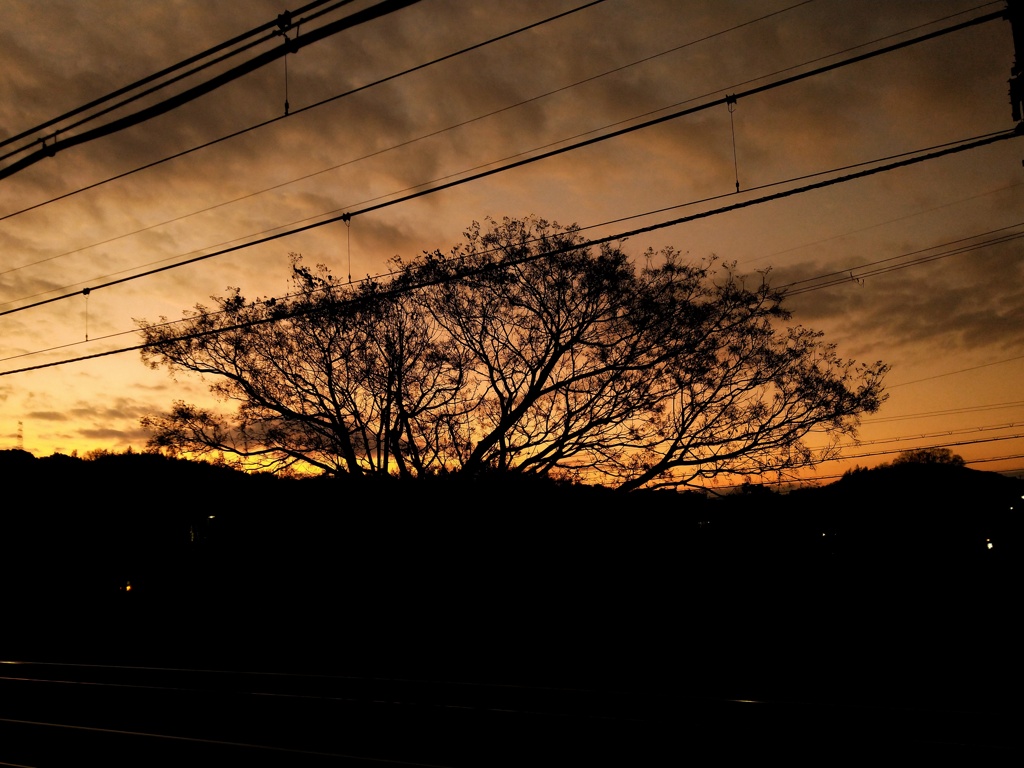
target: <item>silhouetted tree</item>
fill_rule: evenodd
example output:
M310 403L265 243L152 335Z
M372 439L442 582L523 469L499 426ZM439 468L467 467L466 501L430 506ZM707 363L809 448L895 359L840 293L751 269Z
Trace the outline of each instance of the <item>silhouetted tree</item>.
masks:
M154 368L162 363L216 378L211 390L224 400L240 403L233 418L178 401L169 414L144 418L141 422L153 432L149 447L200 455L223 453L240 457L249 465L276 471L302 461L328 473L381 474L395 468L401 473L421 472L439 463L436 446L437 421L459 410L450 406L459 391L464 362L408 297L371 280L356 286L338 283L325 268L308 269L296 258L293 264L293 294L285 299L244 300L239 291L215 300L214 310L199 304L179 324L140 324L148 341L161 341L160 347L144 351L144 357Z
M966 465L964 459L949 448L923 448L903 451L893 460L892 465L921 464L955 466L961 467Z
M714 261L687 265L672 248L645 254L648 267L638 270L622 250L609 244L589 248L578 230L531 218L472 225L451 254L427 253L410 261L395 260L393 278L365 281L357 287L336 283L327 271L294 264L295 294L280 300L245 301L238 292L217 300L215 313L200 305L179 323L140 323L150 347L143 353L147 362L215 377L214 392L240 404L232 419L178 402L171 413L143 420L153 432L151 447L198 453L223 450L277 468L300 460L331 473L420 475L437 472L477 473L486 468L594 480L624 488L687 486L723 473L749 476L800 468L829 454L839 436L853 431L860 415L879 408L885 364L860 365L841 360L819 334L799 327L784 330L783 294L770 288L763 276L751 286L727 269L718 273ZM815 453L802 441L812 428L834 440Z

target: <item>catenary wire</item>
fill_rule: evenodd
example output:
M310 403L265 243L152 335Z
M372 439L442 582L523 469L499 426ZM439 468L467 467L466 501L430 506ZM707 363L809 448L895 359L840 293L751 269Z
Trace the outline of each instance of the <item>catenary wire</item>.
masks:
M37 721L0 717L0 722L18 725L27 725L46 728L147 738L208 745L225 746L284 755L328 757L349 762L357 762L403 766L410 766L414 768L453 768L450 766L351 754L317 751L244 742L237 742L207 738L161 733L136 731L66 723Z
M994 366L1024 359L1024 355L1014 357L946 372L944 373L926 377L891 385L886 385L888 390L929 381L940 378L961 373L970 372Z
M1024 432L1018 434L969 440L946 442L925 446L920 446L909 448L905 446L901 448L839 456L824 461L846 461L861 458L870 458L883 455L889 455L901 453L907 450L928 450L938 448L950 448L1020 439L1024 438Z
M861 268L866 265L861 265L861 267L855 267L857 268ZM873 263L880 263L878 262L870 262ZM993 364L988 364L991 365L995 365ZM903 266L902 264L901 266ZM935 378L934 376L933 378Z
M60 258L173 223L283 187L315 176L416 142L459 126L451 126L440 130L322 170L198 210L103 240L1 271L1 275L38 265ZM361 86L304 108L291 111L289 115L295 115L339 98L350 95L429 66L535 28L598 4L606 0L592 0L587 3L435 59L431 61ZM35 209L145 169L222 141L282 119L287 116L282 115L254 126L191 149L65 194L0 217L1 221ZM464 125L528 102L520 103L459 124ZM814 0L804 0L805 4Z
M0 155L0 162L28 150L34 146L41 144L43 148L38 151L50 157L65 145L57 146L57 137L142 99L174 84L187 79L201 72L282 35L283 31L274 31L247 43L236 49L211 60L202 63L159 84L128 97L119 102L104 108L56 131L50 136L39 139L19 148ZM297 26L312 19L352 2L354 0L338 0L335 6L318 12L295 22ZM51 144L46 146L46 138L52 139Z
M834 473L826 475L820 475L816 474L802 477L790 476L778 481L770 481L758 483L733 483L713 486L715 491L734 488L740 488L746 485L752 485L760 487L783 487L788 488L812 485L828 480L837 480L843 478L846 473ZM1024 454L1009 454L1011 455L974 459L964 459L964 464L968 466L999 461L1009 461L1024 458ZM1002 474L1018 473L1024 471L1024 466L998 470ZM828 459L824 461L840 461L843 459ZM812 464L803 468L813 468Z
M200 213L355 163L439 135L542 99L665 55L714 38L807 4L815 0L803 0L796 4L672 48L506 106L350 160L196 212ZM292 111L290 115L296 115L395 79L550 22L584 9L604 0L595 0L564 12L391 75ZM133 169L1 216L0 221L22 214L162 164L266 126L288 117L281 115Z
M935 250L963 241L955 241L934 246L921 250L861 265L837 272L821 275L778 287L786 292L786 296L794 296L852 282L860 282L867 278L950 257L967 253L1024 238L1024 232L1007 234L986 241L961 246L937 253L930 253L902 263L894 264L864 272L854 273L867 267L905 258L909 256ZM790 286L813 282L831 277L827 282L809 285L793 290L787 290ZM1010 225L1017 228L1023 224Z
M1024 134L1015 129L984 136L950 147L868 169L752 199L627 231L619 234L591 240L586 244L594 245L621 239L768 202L823 188L991 144L996 142L1019 137ZM344 220L355 214L346 213L317 222L262 237L256 240L224 248L217 251L136 274L98 284L89 288L89 292L139 279L183 266L269 242ZM0 317L78 296L82 291L75 291L0 312ZM467 179L410 195L406 197L373 206L362 211L374 210L464 183Z
M310 178L319 174L327 172L344 166L350 164L379 155L397 148L406 146L419 141L462 126L516 107L589 81L606 75L632 65L632 64L614 69L575 83L518 103L471 119L458 124L424 135L409 140L345 162L292 180L227 201L211 206L161 222L156 223L133 231L84 246L57 254L1 272L0 274L33 266L82 251L91 248L106 244L122 238L130 236L185 219L192 215L196 215L213 210L226 205L253 197L264 192L280 188L289 184ZM785 72L807 66L812 63L837 56L850 50L856 50L888 38L886 37L871 42L838 52L774 72L768 75L761 76L734 84L723 89L718 89L705 94L701 96L694 97L682 102L634 117L580 134L571 137L560 139L559 141L510 156L467 169L425 182L400 190L380 196L356 205L361 205L388 197L392 195L413 190L467 173L499 163L505 162L518 157L522 157L538 151L542 149L546 149L576 139L596 133L618 125L622 125L647 116L702 99L717 93L771 77L773 77ZM414 71L438 62L466 52L525 30L577 11L587 7L593 3L588 4L571 10L565 13L552 17L503 35L461 50L419 66L404 71L346 92L309 106L305 109L310 109L324 104L335 99L346 96ZM671 50L677 50L686 46L712 38L766 18L774 14L767 14L769 15L752 20L683 45ZM586 145L588 142L583 142L579 144L570 145L554 151L549 154L528 157L520 163L522 164L531 163L544 158ZM513 168L518 166L515 164L510 164L477 176L468 177L465 181L474 180L490 173L499 172L500 170ZM620 134L616 133L615 134L603 135L590 140L590 142L600 141ZM218 142L238 135L252 129L244 129L243 131L234 133L215 141ZM693 111L717 106L720 102L715 102L697 107ZM648 123L623 129L626 132L640 128L645 127ZM253 127L259 127L283 118L282 116ZM790 6L778 12L779 13L789 10L805 3L801 3L794 6ZM106 182L96 182L98 184L83 188L80 192ZM110 179L120 178L135 171L130 171ZM368 212L363 210L348 214L350 216ZM33 208L29 208L7 215L12 216ZM161 160L149 165L143 167L150 167L165 160ZM918 40L917 38L904 42L909 44ZM649 57L646 59L641 59L639 63L655 57ZM292 114L297 114L303 110L292 111ZM180 153L171 157L179 157L185 153ZM69 193L56 200L75 193ZM8 216L0 217L1 221ZM187 150L186 153L190 152L195 150ZM931 21L928 25L936 23ZM757 189L762 187L755 187L751 189ZM753 191L749 188L746 192ZM45 205L45 202L37 205ZM898 34L905 34L905 31ZM334 212L340 212L340 209Z
M812 461L790 468L786 471L796 471L804 469L812 469L822 464L849 461L857 459L901 454L909 450L933 450L939 448L952 448L1024 438L1024 433L1008 436L932 444L925 446L904 446L900 448L846 455L839 454L816 458ZM843 475L826 476L798 477L794 475L788 475L783 480L773 482L760 483L756 485L774 486L792 483L811 483L826 479L834 479ZM1008 456L977 459L965 459L965 464L1007 460L1021 458L1021 454ZM732 488L747 484L715 485L712 489Z
M137 328L113 333L100 337L72 342L47 348L25 352L0 358L0 363L33 355L46 353L94 342L115 338L137 332ZM958 255L1023 237L1024 233L1009 236L974 244L969 247L963 247L933 255L927 259L914 261L899 265L899 269L929 262L938 258L944 258L949 256ZM1014 227L1024 225L1021 223L974 235L931 247L924 250L933 250L964 241L973 239ZM607 226L612 223L618 223L623 219L617 219L583 227L579 227L577 231L582 232L588 230ZM797 282L810 282L837 274L845 274L851 270L842 270L838 272L832 272ZM812 286L809 290L814 290L831 286L837 284L846 284L850 280L844 280L840 282ZM878 261L883 262L903 258L921 251L917 251ZM170 321L156 324L152 327L162 327L174 324L181 321ZM211 317L222 313L216 311L203 313L203 317ZM289 294L278 298L284 300L293 299L293 295ZM375 278L394 276L393 271ZM795 295L801 292L786 291L787 296ZM787 286L797 284L792 283L778 287L783 291ZM537 241L525 241L529 244ZM862 279L858 274L855 279ZM641 216L650 214L637 214Z
M864 263L853 267L841 269L825 274L788 283L777 287L784 288L790 288L807 283L811 283L823 278L844 275L854 270L890 262L911 256L923 254L941 247L951 246L975 240L981 237L1013 229L1024 225L1024 221L1010 225L967 236L935 246L908 252L895 256Z
M999 141L1020 136L1019 132L1010 131L1000 134L952 148L868 170L719 208L631 230L597 238L565 248L552 250L522 258L520 262L535 261L568 251L616 241L664 228L783 198L924 161ZM57 361L1 372L0 377L104 357L159 346L161 342L148 343ZM264 320L244 323L200 333L184 335L177 340L202 337L281 320L284 316ZM36 306L72 296L76 293L50 299L31 306ZM291 231L268 237L264 241L276 239L296 231ZM223 253L249 247L251 243L218 252ZM123 278L100 287L121 283L133 278ZM426 284L409 287L402 287L395 292L406 291ZM1 316L30 307L26 307L0 313ZM164 271L178 265L170 265L152 272ZM220 254L209 254L196 260ZM310 229L317 225L308 225L305 229Z
M922 152L960 145L965 140L960 140L895 154L830 169L802 175L778 181L770 182L746 188L743 192L747 194L825 175L863 167L899 158L909 157ZM141 233L163 225L176 222L197 214L209 211L226 204L250 197L258 192L233 200L171 219L68 251L52 255L36 261L0 271L0 276L99 246ZM581 228L581 231L637 219L682 208L734 197L736 192L723 193L625 216ZM271 233L284 227L289 227L313 221L321 217L340 213L346 209L339 208L279 225L254 233L194 250L188 253L194 253L207 248L215 248L232 244L250 237L257 237ZM422 187L465 172L461 172L403 189L387 193L353 204L358 207L383 199L391 198L395 195ZM122 274L142 266L165 262L172 258L179 258L187 254L175 256L92 278L92 280L101 280L116 274ZM1 306L70 287L64 286L17 299L0 302ZM392 199L388 205L404 202L406 197ZM992 134L973 137L979 139ZM89 281L79 281L75 284L81 284ZM333 223L336 218L326 223ZM344 214L340 217L344 221Z
M897 443L958 435L964 435L979 434L999 430L1019 428L1024 425L1020 422L1012 422L1003 424L942 430L914 435L905 435L867 440L860 440L855 443L847 444L839 447L856 447L878 445L885 445Z
M509 170L544 159L608 139L612 138L662 122L668 119L673 119L725 103L727 97L713 102L705 103L689 109L675 112L669 115L665 115L642 123L627 127L611 133L605 134L575 143L537 155L533 155L517 161L507 163L503 165L462 178L448 183L433 187L395 199L383 202L376 205L345 213L333 219L329 219L321 224L335 223L335 221L344 219L374 211L387 206L398 203L407 201L436 191L440 191L465 183L483 178L498 173ZM895 45L873 51L823 67L793 76L789 78L752 89L733 95L733 98L738 98L757 93L776 87L783 85L837 68L843 66L861 61L865 59L903 47L930 39L939 35L944 34L964 28L985 21L992 20L987 17L980 17L967 21L952 27L948 27L919 37L904 41ZM21 266L13 269L21 269L26 267L33 266L58 258L78 252L85 249L105 244L121 238L140 233L159 226L186 218L191 215L193 215L211 210L234 201L227 201L229 202L220 204L172 219L168 221L148 226L132 232L92 244L76 249L58 254L27 264ZM401 190L384 195L372 200L380 199L392 195L426 186L448 178L479 169L495 163L499 163L537 151L537 149L542 149L569 141L599 130L604 130L611 126L605 126L602 128L598 129L566 139L562 139L552 144L498 160L494 161L466 170L437 179L426 182ZM348 92L346 95L398 76L439 61L440 59L434 61L392 76ZM765 79L781 72L790 71L797 67L791 67L769 75L760 77L745 81L747 83ZM458 54L489 43L498 38L494 38L467 49L449 55L443 58L448 58ZM571 10L565 13L571 13L584 8L594 3L591 3ZM559 17L553 17L551 19L547 19L530 26L535 26ZM501 37L506 37L512 34L515 34L523 30L517 30L506 34ZM681 103L686 104L703 97L697 97ZM247 195L237 199L245 199L254 195ZM832 54L823 58L833 58L836 54ZM637 119L635 116L629 120L618 123L627 122ZM389 148L372 154L379 154L384 151L388 151ZM990 14L990 16L999 17L999 14ZM183 262L183 264L192 263L189 261ZM723 89L720 89L711 93L719 92ZM257 241L253 244L257 244L262 241ZM657 110L658 113L665 110ZM806 66L806 64L798 65L799 66ZM522 29L527 29L531 27L525 27ZM363 158L351 161L354 162ZM748 188L747 192L752 191ZM297 111L291 114L297 114ZM416 141L416 138L411 141ZM0 313L1 316L5 313ZM857 46L858 48L864 46ZM752 189L758 189L759 187ZM725 197L726 195L720 196Z
M793 246L752 258L744 260L743 264L751 264L829 242L903 221L977 200L992 195L1016 189L1024 185L1024 182L1014 182L966 197L955 199L926 209L918 209L911 213L831 235L827 237Z
M368 21L376 19L416 3L421 0L381 0L377 4L356 12L292 39L288 46L277 47L255 56L249 60L184 91L133 113L48 146L32 153L0 169L0 179L6 178L60 151L109 135L166 113L217 89L224 85L304 47Z
M525 27L455 52L431 61L358 87L308 106L291 111L205 143L160 159L57 197L12 213L0 218L0 221L11 216L20 214L79 193L128 176L138 172L184 156L201 149L212 146L322 105L367 89L461 54L558 18L597 4L605 0L592 0L586 4ZM303 40L303 45L313 42L307 33ZM0 178L3 178L3 172L0 168ZM419 2L419 0L410 0L410 2Z
M106 102L149 84L166 76L240 43L255 35L278 26L278 20L272 20L248 31L170 66L101 97L0 141L0 148L44 130L58 123L87 111ZM326 3L331 0L314 0L292 12L297 16ZM340 5L352 0L344 0ZM3 155L0 159L5 159L8 155Z
M860 423L865 424L869 423L874 424L896 421L963 414L991 410L997 410L1024 407L1024 400L972 406L966 406L958 408L905 414L900 416L878 417L871 417L863 419Z

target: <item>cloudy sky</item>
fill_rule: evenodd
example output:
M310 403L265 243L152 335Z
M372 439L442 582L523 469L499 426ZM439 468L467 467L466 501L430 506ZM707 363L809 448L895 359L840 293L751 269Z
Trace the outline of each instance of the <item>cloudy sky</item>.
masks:
M587 4L584 0L425 0L301 48L283 58L157 118L70 148L0 180L0 374L0 449L22 444L36 454L145 447L139 417L167 409L175 398L209 405L205 382L144 367L136 351L13 374L9 372L138 344L136 319L180 318L182 311L236 286L248 297L286 292L290 252L354 277L381 273L392 256L452 247L472 220L534 214L605 237L860 171L935 148L1014 129L1006 86L1014 56L1010 25L1000 18L736 100L733 111L721 104L469 183L354 216L349 230L339 222L108 287L95 286L408 195L414 191L734 94L1001 10L1005 3L970 0L607 0L342 98L341 94ZM821 465L821 477L892 459L892 450L948 444L980 469L1011 471L1024 463L1024 326L1024 140L1012 139L631 237L623 245L631 253L672 245L697 260L714 254L749 274L768 269L773 285L790 285L793 322L822 330L846 358L890 363L889 400L861 429L861 444L844 449L850 461ZM0 141L17 135L274 19L287 6L267 0L6 0L0 36ZM283 42L280 37L76 128L77 115L0 147L0 170L30 153L57 128L59 142L168 97ZM374 3L358 0L298 27L299 37ZM268 121L265 126L176 158L185 151Z

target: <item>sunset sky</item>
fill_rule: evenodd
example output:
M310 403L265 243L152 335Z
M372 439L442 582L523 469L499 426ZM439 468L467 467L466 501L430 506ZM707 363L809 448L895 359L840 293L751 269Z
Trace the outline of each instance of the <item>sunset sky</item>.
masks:
M736 94L1004 9L1006 3L969 0L605 0L583 8L586 0L423 0L301 48L282 58L168 113L61 152L0 179L0 406L0 448L24 447L37 455L146 447L139 417L167 410L175 399L209 406L206 382L145 367L137 351L23 372L10 372L139 344L136 319L174 318L234 286L249 298L285 294L291 253L355 278L384 272L391 257L452 248L471 221L534 214L600 238L763 197L1014 128L1007 88L1014 52L1010 23L996 19L811 77L712 107L474 181L362 214L360 210L503 164ZM948 445L978 469L1007 472L1024 466L1024 143L1019 137L630 237L622 247L639 258L647 247L674 246L696 261L714 255L756 278L765 269L773 286L791 286L792 322L821 330L843 358L890 363L887 403L861 425L860 444L844 448L848 461L822 464L816 474L827 479L854 465L874 466L911 447ZM267 0L7 0L0 35L0 140L12 137L276 18L287 6ZM284 45L278 36L243 54L57 136L59 142L178 93L248 58ZM355 212L349 228L338 222L108 287L96 286L346 213ZM314 104L576 8L574 13L310 109ZM298 28L301 36L375 3L356 0ZM0 148L7 155L82 118L77 115ZM284 115L286 84L291 115L172 160L186 150ZM37 143L0 161L0 170L40 147Z

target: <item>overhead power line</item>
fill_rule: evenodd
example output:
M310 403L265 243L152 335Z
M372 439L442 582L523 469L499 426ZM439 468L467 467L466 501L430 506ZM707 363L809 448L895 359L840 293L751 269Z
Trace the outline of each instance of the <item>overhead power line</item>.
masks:
M862 281L867 278L950 257L1024 238L1024 232L1005 233L991 239L960 245L977 238L1015 228L1024 226L1023 222L998 229L892 257L871 262L776 287L786 291L787 296L793 296L830 287ZM943 251L935 252L941 248L945 248L949 246L956 246ZM900 261L911 256L918 256L908 261ZM867 267L876 267L863 272Z
M881 438L863 441L859 441L840 446L840 448L856 448L877 445L887 445L935 438L950 437L957 435L965 435L982 434L994 431L1019 428L1024 426L1021 422L1011 422L998 425L989 425L985 426L942 430L934 432L914 435L907 435L896 437Z
M907 386L962 373L969 372L1024 359L1024 355L1020 355L1002 360L992 362L969 367L934 375L886 386L890 390L895 388Z
M752 199L600 238L593 239L579 247L596 245L642 234L704 218L796 195L950 155L1024 135L1015 129L968 141L965 143L899 161ZM236 245L143 272L91 286L86 290L90 292L150 276L212 258L228 254L341 221L346 221L356 214L345 213L320 221L262 237L249 242ZM364 209L358 213L365 213L465 183L473 179L465 179ZM0 312L1 317L77 296L83 291L75 291Z
M50 127L138 89L243 42L261 33L279 26L279 20L272 20L235 37L112 92L108 94L0 141L0 147L6 146L22 139L36 135ZM331 0L315 0L290 13L300 15L325 4ZM353 0L345 0L336 5L346 4ZM230 55L234 55L242 51L235 51ZM27 149L31 144L23 148ZM5 159L8 155L0 158Z
M793 470L812 469L822 464L851 461L856 459L871 458L882 456L896 455L909 451L926 451L941 448L955 448L978 444L1020 439L1024 438L1024 433L1005 436L941 443L925 446L904 446L900 448L846 455L836 455L818 459L793 468ZM759 483L755 485L775 486L794 483L812 483L820 480L838 478L842 475L828 475L822 476L816 475L811 477L787 477L779 482ZM972 464L1020 458L1019 454L985 459L965 460L965 464ZM720 485L713 487L717 489L740 487L748 483Z
M491 169L479 172L442 185L436 186L411 194L384 202L377 205L343 213L336 217L322 222L322 224L332 223L338 220L350 220L352 217L377 210L395 204L413 199L428 194L480 179L494 174L509 170L544 159L592 144L612 138L662 122L667 119L673 119L687 115L719 105L732 99L736 99L740 97L763 91L822 73L826 71L848 65L884 53L890 52L895 49L927 40L937 36L945 34L995 18L1000 18L1000 14L996 13L987 16L975 18L950 27L946 27L930 33L906 40L894 45L875 50L822 67L817 68L791 77L769 83L762 86L744 91L716 101L706 103L690 108L684 110L680 110L657 118L630 126L611 133L602 134L602 135L560 147L545 153L533 155L520 160L506 163ZM310 106L306 109L318 106L342 96L349 95L373 86L431 65L440 61L456 56L518 33L549 22L591 6L603 1L601 0L593 0L593 2L587 3L557 15L499 36L452 53L440 58L373 82L339 95ZM171 222L162 222L139 230L86 246L70 251L48 257L29 264L25 264L15 268L6 270L8 272L49 261L84 249L90 247L107 243L117 239L144 231ZM803 5L806 2L802 2L777 12L743 23L722 32L707 36L702 39L709 39L725 32L739 28L764 19L777 14ZM13 216L38 206L33 206L0 218L0 220ZM221 141L238 135L252 129L249 128L215 141ZM429 184L433 184L440 180L436 179L408 189L414 189ZM254 127L260 127L284 117L278 117ZM107 180L108 181L125 176L136 171L129 171L124 174ZM165 161L166 159L141 167L146 168ZM176 221L187 217L193 214L187 214L170 221ZM106 182L98 182L98 184L83 188L80 192L93 187ZM220 206L214 206L194 213L200 213ZM92 288L107 287L110 283L98 286ZM179 153L176 157L195 150L188 150L184 153ZM253 242L254 245L264 241L257 240ZM75 193L67 193L69 194L56 199L60 199ZM181 264L192 263L191 259L190 261L181 262ZM566 139L556 143L563 143L570 139ZM525 152L511 157L519 157ZM143 273L138 276L144 276L150 273ZM420 139L415 139L406 143L410 143ZM494 162L486 164L492 166ZM510 161L513 158L504 158ZM31 306L38 306L38 304L28 305ZM40 202L39 206L46 204ZM497 110L496 113L504 110ZM298 111L291 113L298 114ZM505 162L503 161L493 161L496 162ZM483 167L487 166L478 166L478 168ZM754 189L763 188L762 186ZM747 192L752 191L748 189ZM379 154L379 152L373 154Z
M963 144L961 140L882 157L821 171L766 183L746 188L743 193L748 194L845 171L876 165L880 163L914 156L926 152ZM580 228L582 231L604 227L671 211L734 197L736 192L723 193L625 216ZM139 268L157 263L162 263L210 248L216 248L253 237L258 237L286 227L290 227L338 213L345 209L337 209L283 224L227 241L206 246L175 257L170 257L146 264L137 265ZM45 257L36 261L0 271L0 276L102 245L152 229L158 224L143 228L72 250ZM131 271L135 267L124 269L118 272L94 277L87 281L82 281L0 303L1 306L32 298L86 283L101 280ZM361 205L394 195L406 190L400 190L356 204ZM162 223L169 223L187 218L191 213ZM397 204L404 199L393 199L391 204ZM416 189L424 185L418 185L408 189ZM431 183L435 183L441 179L434 179ZM210 210L219 206L214 206L203 211ZM184 265L190 262L179 262Z
M1003 237L975 244L968 248L960 248L938 254L936 258L949 256L968 252L1004 242L1008 240L1024 237L1024 233L1007 237ZM15 354L0 359L0 363L12 360L81 345L91 341L87 339L71 342L53 347ZM644 217L671 209L659 209L658 211L642 213L629 217L589 225L577 228L580 233L593 229L603 228L611 224L619 223L634 218ZM983 236L1015 227L1024 225L1023 223L1017 224L977 234L923 250L930 251L955 243L976 239ZM807 282L813 282L839 273L831 272L823 275L777 287L783 290L789 286ZM90 340L94 342L126 335L137 331L129 330L116 332L103 337L98 337ZM934 259L924 259L899 265L900 268L914 266ZM956 411L940 411L933 414L921 414L924 415L945 415L955 412L971 411L975 409L960 409ZM872 263L879 263L904 258L909 254L902 255L881 260ZM394 271L378 275L373 279L379 279L394 276ZM991 407L1004 407L1016 405L1024 405L1024 400L1018 403L1000 404ZM792 179L782 182L777 182L766 186L777 186L784 183L790 183ZM208 317L220 314L219 312L210 312L203 316ZM534 244L540 242L540 239L526 241L527 244ZM815 286L813 288L829 287L832 283ZM79 292L72 294L67 294L67 297L79 296ZM170 321L161 325L173 325L176 321ZM787 297L795 294L791 291L786 291ZM291 294L279 298L287 299L292 298ZM873 419L870 421L884 421L888 419ZM845 275L850 270L842 270L841 273ZM18 311L29 307L23 307L12 311ZM721 197L729 197L733 194L730 193ZM365 282L357 279L356 284ZM841 282L848 283L848 279ZM706 202L705 199L697 202Z
M59 151L97 139L125 129L166 113L217 89L278 59L328 37L358 25L381 17L416 3L421 0L382 0L377 4L330 23L292 39L288 45L277 47L256 56L248 61L180 93L128 115L82 133L53 143L22 158L0 169L0 179L8 177Z
M565 91L662 56L712 39L810 3L815 0L802 0L795 4L654 54L500 108L476 116L463 121L319 171L195 212L199 213L299 181L421 141ZM604 0L593 0L582 5L415 66L292 111L290 115L296 115L445 61L604 2ZM0 216L2 221L59 201L212 146L285 119L286 115L281 115L218 138L46 200Z
M779 481L752 483L733 483L713 486L714 491L744 487L748 485L767 488L771 487L780 488L804 487L814 485L826 480L837 480L844 477L846 473L834 473L826 475L814 475L799 477L787 477ZM1011 454L989 458L971 459L965 459L963 463L967 466L988 463L1013 460L1024 458L1024 454ZM997 470L997 472L1004 475L1024 471L1024 467L1016 467L1007 469ZM807 465L801 469L812 468L816 465Z
M875 424L887 422L907 420L917 420L925 418L942 417L985 411L1018 408L1024 407L1024 400L997 403L932 411L911 413L897 416L878 417L863 419L862 424L870 423Z
M626 133L656 124L666 119L672 119L686 115L721 104L724 100L719 100L714 102L704 103L693 108L675 112L669 115L664 115L654 120L632 125L617 132L605 134L583 141L567 145L547 153L530 156L515 163L508 163L488 171L461 179L457 183L464 183L478 179L488 175L517 167L534 162L559 154L594 143L619 136ZM527 30L589 7L598 3L603 0L595 0L593 1L540 21L487 40L417 66L350 90L299 110L292 112L293 115L303 111L317 107L339 98L353 94L426 67L476 49ZM987 20L992 20L986 17L980 17L952 27L947 27L929 34L906 40L896 45L866 53L860 56L845 60L820 68L808 71L799 75L779 81L775 81L759 88L743 91L738 95L734 95L730 98L739 98L739 95L746 95L786 84L794 80L819 74L830 69L856 62L866 58L886 52L893 48L916 43L940 34L945 34L949 32ZM135 169L82 188L66 194L11 213L0 217L0 221L70 196L79 192L88 190L111 181L122 178L133 173L146 169L197 150L234 137L285 118L280 116L267 121L220 138L206 144L201 145L177 154L140 167ZM8 272L49 261L93 246L104 244L113 240L141 232L159 226L186 218L191 215L208 211L225 204L247 198L259 194L258 192L198 211L178 217L169 221L161 222L139 230L86 246L42 259L37 261L7 270ZM569 86L549 92L517 104L497 110L461 123L457 126L452 126L402 143L373 153L365 157L375 156L394 148L407 145L428 137L436 135L453 127L458 127L488 116L493 115L514 107L560 91L605 75L623 68L619 67L605 72L597 76L580 81ZM690 42L670 50L676 50L726 33L765 19L800 6L806 4L806 1L798 3L770 14L747 21L729 28ZM374 208L358 210L348 213L349 217L372 211L385 206L383 204ZM498 161L493 161L477 168L485 167L496 162L504 162L527 153L521 153ZM435 183L442 179L436 179L408 189L416 189L421 186ZM385 203L388 205L410 199L416 195ZM444 186L430 189L433 191L438 191L449 187ZM772 75L757 78L746 82L753 82ZM566 141L571 141L571 138L561 140L557 143L562 144ZM478 169L474 168L460 173L465 173ZM269 189L274 189L285 185L281 184ZM792 67L782 71L792 71ZM305 178L317 174L308 174ZM831 54L828 58L839 54ZM806 62L803 66L814 62ZM691 103L692 99L683 103ZM646 58L639 61L646 61Z
M898 454L908 450L932 450L938 448L952 448L987 443L1020 439L1024 438L1024 432L1012 435L947 442L925 446L909 447L905 446L901 448L865 453L838 456L823 461L842 461L886 455Z
M592 0L579 6L434 59L430 61L360 86L312 105L291 111L290 115L296 115L307 110L364 90L502 40L562 18L606 1ZM1 275L43 263L188 218L236 202L253 197L257 195L316 175L324 170L230 200L101 241L0 271ZM285 118L282 114L272 119L176 154L56 197L1 216L0 221L5 220L138 172L242 134ZM397 148L393 146L348 162L364 159ZM396 146L404 146L427 137L422 136ZM507 107L487 114L492 115L513 107ZM467 124L481 118L474 118L461 124ZM447 128L429 135L435 135L451 128ZM804 0L803 4L812 0Z
M569 251L621 240L638 235L790 196L956 153L1023 135L1016 131L1008 131L954 147L852 174L711 210L627 231L592 239L575 245L530 255L519 260L521 262L535 261ZM107 287L229 252L236 251L330 223L325 221L269 236L258 241L239 245L187 261L166 266L146 273L109 282L97 287ZM1 372L0 377L89 360L121 353L141 350L160 344L152 343L123 348ZM196 334L183 335L180 340L218 334L280 320L286 317L278 317L256 322L249 322ZM1 316L77 295L80 291L0 313ZM396 288L395 293L416 289L427 284ZM340 216L329 221L339 221Z
M5 160L38 144L51 156L57 152L56 144L58 135L67 133L83 125L120 109L227 60L282 35L290 28L291 16L287 16L288 21L281 20L281 29L249 42L233 51L205 62L191 69L146 90L141 91L62 128L51 135L0 156L0 160ZM334 6L314 13L295 21L295 25L300 25L349 3L354 0L338 0ZM50 145L45 144L47 137L51 140ZM291 39L285 44L291 46Z

